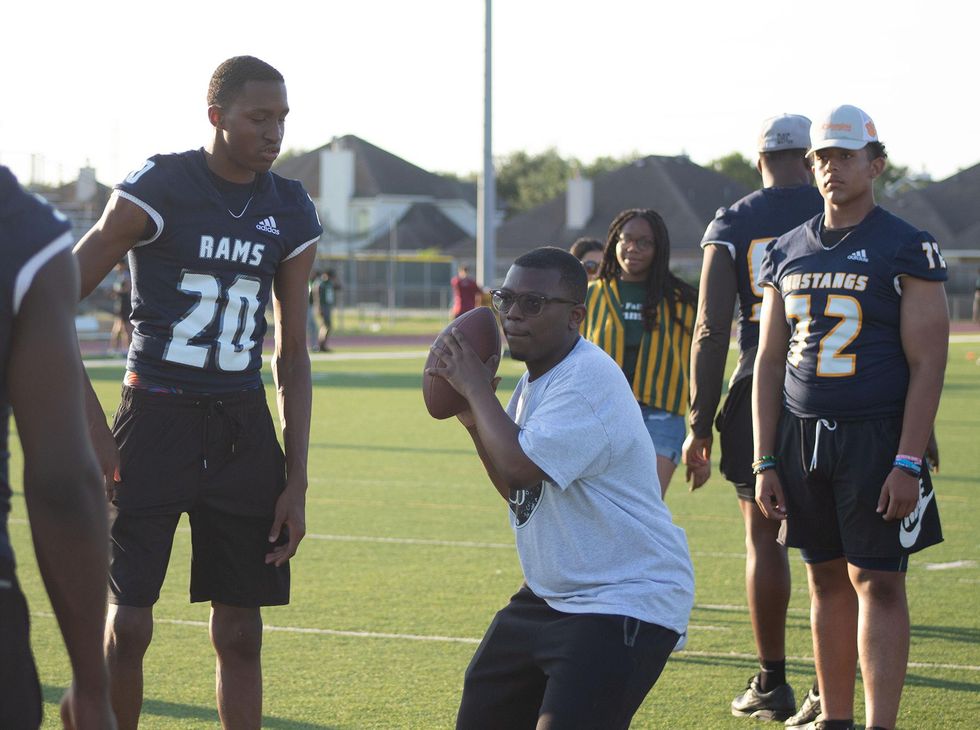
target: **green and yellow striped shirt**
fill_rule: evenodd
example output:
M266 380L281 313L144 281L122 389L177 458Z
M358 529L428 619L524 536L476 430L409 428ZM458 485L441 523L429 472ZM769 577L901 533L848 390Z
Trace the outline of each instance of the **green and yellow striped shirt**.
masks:
M684 416L688 407L689 365L696 306L676 301L674 316L668 317L662 309L657 324L651 332L644 332L631 385L636 399L642 404ZM598 280L590 284L586 301L587 311L583 335L604 350L622 367L624 363L625 332L619 288L617 280Z

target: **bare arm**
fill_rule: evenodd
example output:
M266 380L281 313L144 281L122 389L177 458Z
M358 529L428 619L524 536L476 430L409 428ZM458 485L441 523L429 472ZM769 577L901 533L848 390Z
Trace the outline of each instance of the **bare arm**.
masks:
M100 219L75 246L73 252L78 263L80 278L80 298L85 298L91 293L119 261L144 237L150 219L145 211L135 204L117 195L112 195Z
M710 245L705 248L699 291L698 309L691 354L691 429L695 436L701 438L712 438L712 423L720 400L725 367L729 348L732 318L737 292L736 272L732 258L722 246Z
M265 561L281 566L294 555L305 534L305 499L308 483L307 469L312 403L311 365L307 348L306 327L308 308L308 281L316 253L316 245L312 245L298 255L280 264L274 282L275 351L272 360L272 371L277 390L277 402L282 430L286 465L286 486L277 503L275 516L269 537L270 544L278 540L282 526L288 527L288 543L272 548Z
M66 251L53 257L36 275L15 319L8 373L8 387L24 455L24 489L38 564L68 651L74 679L64 710L77 727L112 727L102 646L107 577L108 547L107 520L96 460L88 439L82 394L83 370L75 341L74 315L78 297L78 272L72 256Z
M902 289L900 330L903 349L909 365L910 374L898 452L919 457L924 454L929 443L939 403L947 357L949 330L949 321L946 296L942 283L926 281L907 276L902 278ZM904 518L914 510L919 498L918 479L894 468L883 486L877 510L888 520Z
M509 499L511 490L531 486L549 477L526 455L519 443L520 428L506 413L495 394L489 370L458 330L454 329L451 334L440 337L432 347L439 351L441 365L429 370L430 374L445 378L470 403L469 415L473 425L468 427L479 455L495 487L504 499ZM468 419L463 421L468 426Z
M712 425L720 398L729 345L732 315L737 292L737 283L734 263L724 246L708 245L705 249L699 289L698 311L691 351L690 380L690 429L682 450L682 459L687 467L686 479L694 489L699 488L710 477L710 458L713 440Z
M755 363L753 389L753 408L754 456L756 460L765 455L774 455L777 427L782 408L784 380L790 330L785 318L784 304L780 293L771 286L765 286L761 312L759 345ZM756 501L764 515L771 519L782 519L786 517L784 497L781 486L773 468L756 476Z
M76 244L73 252L78 266L81 281L80 298L88 296L98 285L121 258L145 235L149 217L138 205L113 194L98 223ZM109 429L104 412L87 374L83 371L81 388L85 396L85 410L89 433L103 475L106 494L111 499L115 483L120 479L118 450Z

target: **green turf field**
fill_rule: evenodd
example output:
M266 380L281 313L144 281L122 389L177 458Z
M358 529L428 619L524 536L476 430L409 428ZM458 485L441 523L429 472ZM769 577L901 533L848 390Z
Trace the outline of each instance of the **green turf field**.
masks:
M505 507L486 479L465 432L454 422L435 422L426 415L419 391L422 355L393 360L379 353L371 359L317 361L314 365L314 422L311 442L308 535L293 563L293 605L264 611L265 727L283 730L306 728L452 728L463 672L492 615L519 585L521 577ZM952 344L938 432L942 461L936 484L947 542L913 558L908 574L912 621L911 663L899 723L905 729L980 728L980 539L973 523L980 508L980 368L975 362L980 342ZM679 471L667 497L677 522L686 529L696 568L697 594L687 650L674 657L635 720L634 728L747 728L767 725L730 717L729 702L756 670L744 596L742 527L733 491L718 475L697 494L688 493ZM187 604L189 540L185 522L177 535L169 575L157 608L155 638L145 661L144 728L215 728L213 657L207 633L208 606ZM20 559L19 573L33 612L33 642L47 702L45 727L55 727L56 703L69 679L68 666L33 559L22 497L16 494L9 528ZM813 676L803 564L793 555L794 586L787 635L789 677L800 699ZM90 372L108 411L117 403L121 369L101 367ZM501 396L506 398L521 371L520 364L505 360ZM19 489L20 459L16 439L12 446L15 489Z

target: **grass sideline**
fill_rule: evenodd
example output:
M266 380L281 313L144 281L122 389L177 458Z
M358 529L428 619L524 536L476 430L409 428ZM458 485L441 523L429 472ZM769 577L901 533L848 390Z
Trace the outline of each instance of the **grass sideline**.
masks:
M452 728L464 669L492 616L521 582L505 508L485 478L466 434L453 422L435 422L425 414L419 390L422 359L385 359L319 360L314 363L314 423L311 443L308 536L293 564L293 604L264 611L265 727L277 729ZM974 728L980 713L980 628L975 607L980 591L980 545L973 522L980 505L977 487L980 470L980 368L975 363L980 343L953 343L938 426L942 470L936 482L946 542L913 558L908 575L912 622L911 662L899 722L901 728ZM741 523L732 489L716 473L701 491L689 494L679 472L668 495L668 504L687 534L695 562L697 593L687 650L674 657L632 725L636 729L775 727L729 716L728 704L756 669L743 587L744 550ZM176 537L168 578L156 609L155 639L146 658L143 728L215 728L213 656L207 637L208 606L188 604L189 538L184 520ZM11 446L14 495L10 532L19 557L19 576L32 608L33 643L46 699L44 728L57 727L57 702L70 676L60 637L36 569L19 485L22 466L15 437ZM788 674L800 700L813 676L805 581L800 557L792 555L794 583L787 632ZM89 371L108 411L117 404L121 368L103 367ZM508 396L522 370L519 363L504 361L501 398ZM859 682L857 720L862 718Z

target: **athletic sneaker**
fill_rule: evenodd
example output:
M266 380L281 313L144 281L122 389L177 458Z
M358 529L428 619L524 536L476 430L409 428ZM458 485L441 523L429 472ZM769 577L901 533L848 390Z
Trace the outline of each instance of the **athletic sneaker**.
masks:
M783 721L792 716L796 708L795 696L791 687L787 684L781 685L769 692L761 692L759 675L755 675L750 680L744 693L735 698L731 704L732 715L740 717L751 717L762 720L774 720Z
M828 727L825 721L818 720L809 722L804 725L796 726L801 730L824 730ZM849 730L854 730L855 726L852 722L848 727Z
M808 692L798 712L791 717L785 722L785 726L789 728L804 728L809 724L815 722L821 713L821 707L820 696L814 692L812 687Z

